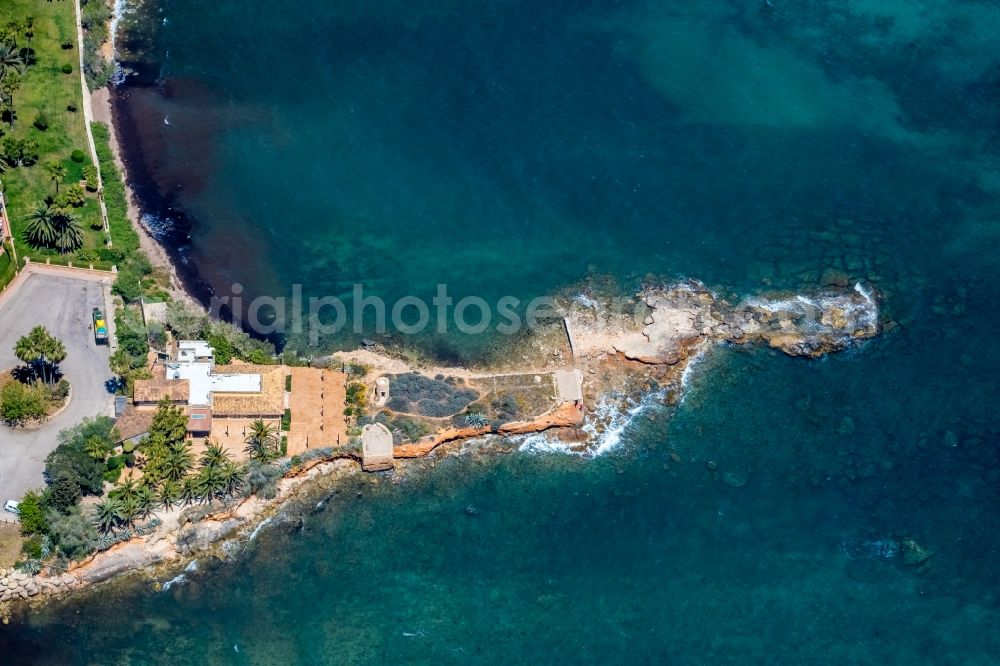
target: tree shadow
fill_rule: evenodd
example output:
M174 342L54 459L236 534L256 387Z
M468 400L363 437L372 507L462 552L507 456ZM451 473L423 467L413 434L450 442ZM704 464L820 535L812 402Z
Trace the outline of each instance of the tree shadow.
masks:
M30 47L24 47L19 50L19 54L26 66L31 66L37 64L37 57L36 53L34 49Z
M35 374L29 365L19 365L11 370L10 375L19 382L27 384L33 382L35 378Z

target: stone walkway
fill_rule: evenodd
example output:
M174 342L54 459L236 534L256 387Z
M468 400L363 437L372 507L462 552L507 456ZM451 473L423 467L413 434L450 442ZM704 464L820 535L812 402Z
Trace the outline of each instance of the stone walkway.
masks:
M345 375L341 372L311 368L290 368L291 380L291 391L289 403L291 419L287 451L288 455L297 455L311 449L334 446L347 441L347 423L343 413L346 405L346 388Z

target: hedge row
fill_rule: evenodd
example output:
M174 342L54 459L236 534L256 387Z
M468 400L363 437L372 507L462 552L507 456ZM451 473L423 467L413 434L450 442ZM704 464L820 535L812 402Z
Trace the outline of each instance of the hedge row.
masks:
M139 248L139 237L128 218L128 210L125 186L120 172L116 165L110 144L110 133L107 126L100 122L93 122L91 126L103 184L104 199L108 214L110 232L113 248L122 252L127 256Z

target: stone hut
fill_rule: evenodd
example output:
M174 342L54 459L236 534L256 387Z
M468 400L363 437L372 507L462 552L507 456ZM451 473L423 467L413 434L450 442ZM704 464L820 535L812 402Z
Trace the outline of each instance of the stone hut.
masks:
M379 406L385 405L388 400L389 394L389 379L383 376L377 378L375 384L375 404Z
M386 470L394 467L393 456L393 439L392 434L384 424L380 423L366 424L362 429L362 469L369 472Z

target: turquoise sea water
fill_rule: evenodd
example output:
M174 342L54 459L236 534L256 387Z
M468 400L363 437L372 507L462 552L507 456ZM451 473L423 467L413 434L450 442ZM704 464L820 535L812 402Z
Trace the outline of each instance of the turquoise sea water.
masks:
M894 329L859 349L818 361L795 360L763 350L717 349L697 367L688 396L671 420L656 409L635 419L619 448L595 460L524 454L446 460L397 484L344 488L319 510L306 501L303 517L266 529L234 563L208 564L165 593L127 581L13 620L0 634L15 663L341 663L394 662L817 663L986 664L999 662L1000 428L997 423L998 165L1000 114L1000 2L485 2L197 3L149 1L127 16L119 47L136 72L120 104L132 171L152 217L201 279L222 293L236 280L251 294L284 294L298 281L313 295L342 294L357 282L386 297L429 296L441 281L456 295L530 298L606 273L632 287L645 275L698 277L724 294L814 287L829 268L876 285ZM416 343L443 357L475 358L484 340L422 337ZM934 554L922 567L906 564L899 545L910 538Z

